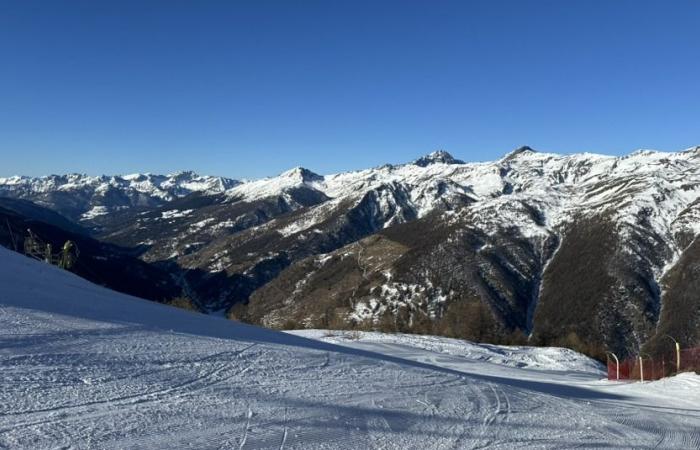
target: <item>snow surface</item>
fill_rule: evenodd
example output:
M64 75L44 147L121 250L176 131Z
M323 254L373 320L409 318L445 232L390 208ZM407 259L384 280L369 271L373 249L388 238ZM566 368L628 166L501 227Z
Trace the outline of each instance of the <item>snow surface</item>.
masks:
M171 210L163 211L161 214L161 218L166 219L180 218L189 216L193 211L192 209L185 210L181 210L173 209L175 210Z
M599 378L604 375L605 366L596 361L570 349L550 347L505 346L470 342L462 340L442 337L410 334L390 334L374 332L356 332L320 330L295 330L287 332L296 335L341 345L352 345L361 342L362 345L394 345L414 348L428 351L432 354L447 354L472 360L506 366L539 370L564 371L573 371L587 373Z
M86 212L81 215L81 219L86 220L94 219L94 218L108 214L109 213L109 209L104 206L95 206L90 209L90 210Z
M351 333L312 331L281 333L173 308L122 295L90 283L71 274L0 248L0 448L329 448L384 448L417 449L440 448L561 448L584 447L645 448L700 448L700 376L686 374L653 383L621 384L601 381L602 373L594 362L569 350L486 346L437 337Z

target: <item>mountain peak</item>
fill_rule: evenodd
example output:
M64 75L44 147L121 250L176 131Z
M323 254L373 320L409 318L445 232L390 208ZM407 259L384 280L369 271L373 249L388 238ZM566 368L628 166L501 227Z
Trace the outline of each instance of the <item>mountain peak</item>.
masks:
M509 160L523 154L534 154L538 152L528 146L522 146L510 152L503 157L503 160Z
M695 146L689 148L682 152L682 154L689 155L691 156L689 157L696 157L700 156L700 146Z
M420 167L427 167L428 165L440 163L445 164L464 164L464 162L460 160L454 158L451 154L447 152L442 150L438 150L428 154L414 161L412 164L416 165Z
M195 178L199 177L199 175L193 171L191 170L183 170L172 173L170 173L166 176L176 179L182 179Z
M317 174L310 170L299 166L282 173L279 177L291 178L298 179L303 182L310 182L319 181L323 180L323 176Z

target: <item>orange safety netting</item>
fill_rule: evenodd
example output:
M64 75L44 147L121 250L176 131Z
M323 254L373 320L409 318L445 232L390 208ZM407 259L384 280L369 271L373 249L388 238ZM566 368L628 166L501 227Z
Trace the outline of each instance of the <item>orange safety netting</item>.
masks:
M695 348L685 349L680 350L678 356L675 351L660 355L654 358L648 357L634 357L628 358L619 362L619 368L616 360L609 358L607 364L607 375L609 380L637 380L642 381L657 380L674 374L679 372L694 371L700 370L700 347Z

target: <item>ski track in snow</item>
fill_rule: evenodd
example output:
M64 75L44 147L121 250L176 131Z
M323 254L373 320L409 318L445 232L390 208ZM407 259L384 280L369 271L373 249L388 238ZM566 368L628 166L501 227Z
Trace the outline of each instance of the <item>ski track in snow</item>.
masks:
M179 448L246 449L371 448L384 449L571 448L586 447L699 449L700 445L700 377L688 374L653 383L619 384L601 381L602 371L587 359L563 350L482 346L445 338L361 333L359 339L347 339L344 334L312 330L281 333L187 312L111 292L61 271L0 249L0 448Z

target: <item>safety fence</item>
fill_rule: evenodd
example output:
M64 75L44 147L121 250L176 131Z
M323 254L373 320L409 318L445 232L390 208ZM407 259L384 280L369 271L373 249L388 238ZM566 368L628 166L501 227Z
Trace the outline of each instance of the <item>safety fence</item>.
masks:
M613 353L608 354L607 369L608 380L627 380L646 381L657 380L681 372L696 371L700 371L700 347L695 348L685 349L677 348L675 352L671 352L653 357L649 355L642 355L625 359L620 361Z

